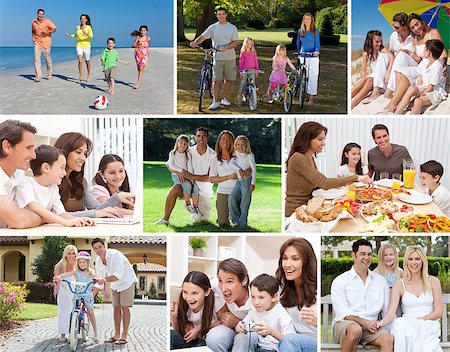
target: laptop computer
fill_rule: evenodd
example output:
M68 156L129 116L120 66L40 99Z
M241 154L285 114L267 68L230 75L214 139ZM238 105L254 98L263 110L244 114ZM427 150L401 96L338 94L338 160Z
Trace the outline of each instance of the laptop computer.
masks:
M123 217L119 218L95 218L96 225L97 224L109 224L128 225L135 224L140 222L140 217L142 212L140 211L141 207L140 200L137 196L135 199L135 204L134 211L133 215L124 215Z

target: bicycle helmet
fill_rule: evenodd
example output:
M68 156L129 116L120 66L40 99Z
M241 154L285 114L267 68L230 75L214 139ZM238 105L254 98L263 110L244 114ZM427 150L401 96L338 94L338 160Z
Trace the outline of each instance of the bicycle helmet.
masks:
M88 261L92 260L91 259L91 255L87 252L85 251L81 251L77 253L76 260L80 259L84 259Z

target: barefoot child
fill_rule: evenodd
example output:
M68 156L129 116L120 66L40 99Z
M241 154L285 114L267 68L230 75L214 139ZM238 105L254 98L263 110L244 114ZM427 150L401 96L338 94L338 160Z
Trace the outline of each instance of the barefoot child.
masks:
M276 88L278 84L283 85L287 84L287 78L285 70L287 64L294 72L296 69L287 55L287 51L285 45L281 44L276 47L275 54L272 59L272 72L269 78L270 83L268 88L267 95L269 103L273 103L272 93Z
M149 57L149 47L150 37L147 36L148 28L145 24L139 27L139 31L135 30L130 35L136 38L132 46L135 50L135 59L138 71L138 75L136 83L134 87L136 89L138 89L140 85L142 77L144 71L147 66Z
M422 185L428 188L428 192L432 197L434 202L442 211L447 217L450 217L450 192L440 183L444 170L443 166L437 161L432 160L420 165L420 180Z
M42 217L45 223L55 223L72 227L91 226L95 225L94 221L86 217L75 217L67 213L61 200L59 192L59 186L66 175L66 159L63 151L48 145L40 145L36 150L36 158L30 161L30 166L34 175L33 177L24 177L19 181L16 191L15 200L19 207L23 208L27 208Z
M247 74L244 70L255 70L255 77L257 77L259 68L257 55L252 38L248 37L244 39L240 53L239 69L240 73L240 79L241 79L239 88L238 97L238 106L242 106L242 97L243 91L246 85L247 79Z
M188 155L187 151L189 146L189 138L185 135L181 135L177 137L173 150L169 154L169 159L165 166L172 172L172 179L175 184L180 184L183 189L183 197L185 201L185 209L192 214L201 214L198 208L199 194L199 189L196 183L192 183L183 177L182 172L188 170ZM191 198L192 196L193 205L191 205Z
M372 30L367 33L364 45L364 50L362 60L362 74L361 78L352 89L352 109L356 106L372 91L371 95L362 104L368 104L383 93L389 80L390 74L394 60L394 56L392 52L388 50L383 46L382 39L382 33L377 30ZM372 72L368 77L367 75L367 68L369 62Z
M391 290L395 282L399 279L403 277L403 270L399 266L399 260L397 251L396 247L388 243L381 246L378 252L378 266L373 270L382 276L384 276Z
M231 167L237 171L238 171L238 179L228 199L228 205L230 210L232 222L232 227L246 227L248 222L248 215L252 194L255 188L256 178L256 166L254 154L251 152L250 143L247 137L243 135L239 135L236 139L234 144L236 157L231 163ZM249 173L251 170L251 176Z
M171 300L170 305L170 317L173 330L170 331L170 350L174 349L187 348L197 346L205 346L204 340L209 329L221 323L215 317L214 294L212 291L210 281L206 274L198 271L192 271L187 274L183 281L182 288L178 301Z
M101 61L103 67L103 71L105 75L105 78L109 86L108 93L114 95L116 71L117 62L128 65L130 62L120 60L118 52L114 49L115 43L115 39L111 37L107 41L107 48L103 51Z
M368 174L368 168L366 165L362 165L361 156L361 147L356 143L348 143L344 148L342 154L341 165L338 169L337 174L338 177L347 177L353 175L364 175Z

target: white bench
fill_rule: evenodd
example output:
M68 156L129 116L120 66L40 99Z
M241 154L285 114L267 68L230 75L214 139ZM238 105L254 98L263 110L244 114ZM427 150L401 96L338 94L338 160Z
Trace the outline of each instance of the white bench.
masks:
M322 331L321 352L336 351L340 351L341 348L340 345L332 341L332 336L329 336L328 330L329 328L329 318L331 312L331 317L334 317L334 313L331 308L332 308L331 301L331 294L321 298L322 314ZM448 330L448 320L447 307L450 303L450 294L442 294L443 302L443 315L441 323L441 346L444 351L450 351L450 343L448 340L449 331ZM362 345L358 345L357 350L363 352L369 350L378 351L377 347L371 345L367 345L365 349Z

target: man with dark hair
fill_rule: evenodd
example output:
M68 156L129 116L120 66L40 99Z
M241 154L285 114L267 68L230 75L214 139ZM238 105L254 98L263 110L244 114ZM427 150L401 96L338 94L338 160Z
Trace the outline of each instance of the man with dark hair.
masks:
M210 160L215 155L215 151L207 145L210 138L208 130L204 127L198 127L194 137L196 144L188 149L189 165L189 170L183 172L183 177L191 181L196 183L199 189L199 214L193 214L194 222L206 221L210 220L211 203L213 196L213 186L209 179ZM167 196L165 204L164 215L161 219L153 224L167 224L169 220L172 211L175 206L177 198L182 197L183 193L181 185L175 184L170 190Z
M375 172L374 179L379 181L381 172L388 172L390 178L394 173L398 173L402 174L403 170L403 159L412 159L406 147L399 145L390 143L389 129L385 125L377 124L372 129L372 134L373 140L377 146L368 151L368 162L369 176L372 176Z
M14 174L17 169L24 170L29 169L30 161L35 159L35 137L36 129L30 124L15 120L6 120L0 124L0 228L8 227L17 228L26 228L38 226L42 223L41 217L29 210L19 208L13 200L15 195L17 183Z
M42 77L41 60L41 55L43 54L46 62L48 79L52 79L52 60L50 50L51 52L51 39L52 33L56 32L56 27L53 22L48 19L44 18L45 13L43 9L37 9L37 18L33 20L31 25L32 39L34 46L34 62L36 75L35 79L36 83L40 81Z
M213 96L214 100L209 109L213 110L219 108L219 96L222 81L224 82L223 93L223 98L220 103L225 106L232 105L227 99L232 82L236 80L236 58L235 49L238 44L238 34L237 27L226 21L228 13L225 8L221 7L217 9L216 16L219 21L211 25L198 37L190 43L190 47L194 48L206 40L211 38L213 47L218 50L213 55L214 59L213 72Z
M354 263L351 269L336 277L332 283L331 290L331 299L336 315L332 322L334 339L341 344L341 351L356 351L358 343L369 344L379 347L381 352L393 351L393 336L383 327L377 328L379 313L386 314L390 295L389 288L385 279L378 274L369 270L372 260L372 244L365 239L359 239L352 244L352 256Z

